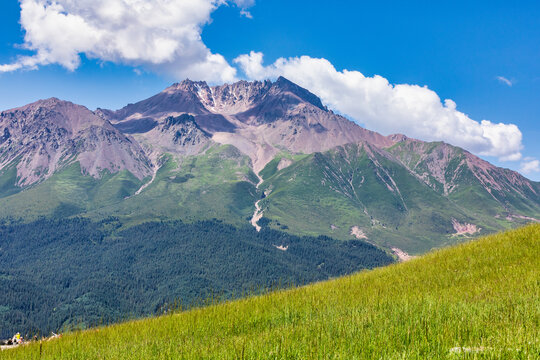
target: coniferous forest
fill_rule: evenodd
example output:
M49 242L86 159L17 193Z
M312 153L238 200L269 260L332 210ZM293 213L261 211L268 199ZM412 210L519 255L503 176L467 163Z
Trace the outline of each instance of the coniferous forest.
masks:
M161 313L172 307L186 308L203 304L212 299L227 299L260 292L268 289L308 283L391 263L393 258L370 244L357 240L339 241L326 237L299 237L266 228L258 233L252 227L239 228L214 220L191 223L179 222L150 222L127 228L115 217L96 222L81 218L59 220L43 219L29 223L5 223L0 226L0 320L1 338L5 338L17 331L27 334L46 334L71 328L92 326L135 317Z

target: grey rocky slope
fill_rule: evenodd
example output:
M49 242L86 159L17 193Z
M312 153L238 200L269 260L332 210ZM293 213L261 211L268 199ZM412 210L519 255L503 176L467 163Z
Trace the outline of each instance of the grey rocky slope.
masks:
M0 131L3 135L0 141L0 170L9 167L16 167L18 186L23 187L35 184L49 178L58 170L76 161L80 162L82 173L99 178L103 171L116 172L124 168L141 180L151 173L151 163L138 143L134 141L115 128L107 121L97 116L85 107L53 98L33 103L22 107L0 112Z
M367 141L382 147L391 146L394 141L377 133L365 129L325 108L317 96L281 77L276 81L252 82L242 81L232 84L210 87L204 82L183 81L150 98L116 111L98 110L98 114L111 121L118 129L126 129L144 144L157 144L155 128L164 123L166 117L187 114L194 116L196 123L218 143L233 145L251 158L254 169L258 173L281 149L295 152L310 153L327 150L339 145L361 141Z

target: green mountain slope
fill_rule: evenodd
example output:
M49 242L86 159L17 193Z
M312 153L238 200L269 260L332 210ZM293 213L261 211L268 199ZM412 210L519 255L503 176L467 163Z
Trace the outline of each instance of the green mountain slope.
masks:
M461 149L442 143L428 143L405 140L385 150L366 143L344 145L322 153L294 154L284 151L270 161L259 174L264 181L256 188L258 181L249 158L232 145L209 144L200 154L180 157L170 154L162 155L156 175L140 180L125 170L112 174L105 170L99 179L83 174L77 161L45 181L24 189L14 187L15 166L4 169L0 176L0 217L30 221L39 217L82 216L98 221L112 216L118 217L125 227L154 220L181 220L189 222L216 218L237 226L248 225L258 199L264 217L259 224L299 235L325 235L344 240L358 238L372 242L386 248L398 248L412 254L419 254L434 248L458 242L468 237L514 227L540 217L540 191L538 184L517 176L505 178L505 170L493 167Z
M463 207L476 212L487 213L491 215L520 213L531 216L538 216L540 200L540 184L529 181L514 172L507 169L498 168L474 156L463 149L441 142L428 143L416 140L406 139L387 149L392 154L415 175L438 193L446 196L458 203Z
M62 217L85 213L90 210L123 201L126 197L131 195L144 183L125 170L112 174L105 170L99 179L82 174L79 162L75 162L57 173L44 182L25 189L20 189L16 194L11 194L13 175L8 171L0 176L0 184L4 185L0 191L5 197L0 198L0 218L24 219L30 221L42 216Z
M397 247L411 253L421 253L433 248L457 242L468 236L491 232L515 226L526 219L507 217L514 211L522 208L530 216L539 217L540 211L533 191L521 197L517 191L505 193L504 197L493 198L468 169L456 169L453 163L460 163L463 150L451 147L456 153L450 155L445 177L453 174L451 191L445 190L445 185L435 181L433 177L425 176L426 182L419 176L421 166L417 166L414 173L402 159L416 157L423 153L417 149L382 150L368 144L350 144L322 153L290 157L278 156L261 171L264 181L260 187L266 196L260 203L267 224L274 228L285 228L296 234L325 234L344 239L355 236L366 239L388 248ZM472 230L458 237L460 228L468 226ZM285 157L287 167L278 169ZM439 146L435 143L430 145L435 149ZM396 157L393 153L399 153L401 157Z
M87 331L68 334L57 340L34 344L2 353L5 359L85 359L112 358L117 359L228 358L287 359L299 358L368 359L535 359L540 352L539 324L540 310L540 224L475 240L469 243L434 252L415 260L318 284L175 314Z
M235 147L227 145L213 145L200 155L189 156L179 159L172 156L166 156L162 159L163 163L159 169L154 180L137 195L132 196L114 205L97 209L88 214L93 218L98 219L105 218L111 215L116 216L128 223L136 223L156 219L180 219L189 221L204 220L215 218L223 220L236 225L244 225L248 223L246 219L253 211L253 205L257 196L255 186L258 180L250 167L249 158L238 151Z
M13 179L14 173L7 168L0 176L0 194L5 194L0 200L0 218L23 219L28 222L42 216L51 217L81 215L100 220L112 216L119 217L126 225L149 221L163 219L203 220L215 218L226 220L230 223L244 225L248 223L246 218L253 212L252 208L257 196L255 186L258 180L249 165L249 158L242 154L234 147L227 145L212 145L200 155L179 158L167 154L161 158L162 163L154 179L148 177L140 181L127 171L121 171L114 174L105 171L99 179L83 174L78 161L56 173L48 180L14 194Z

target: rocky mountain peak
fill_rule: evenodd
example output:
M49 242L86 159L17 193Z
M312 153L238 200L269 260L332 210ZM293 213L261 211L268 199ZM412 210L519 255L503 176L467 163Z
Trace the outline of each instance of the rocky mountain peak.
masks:
M232 84L226 84L219 86L209 87L204 84L196 83L195 87L202 103L209 109L215 112L231 114L239 114L259 105L264 102L265 103L278 101L285 105L296 105L302 103L308 103L326 112L327 110L318 97L307 90L297 85L283 77L279 77L275 82L269 80L261 81L248 81L242 80Z
M62 112L68 109L75 109L91 111L84 106L75 104L69 101L59 99L55 97L50 97L52 98L38 100L32 103L16 108L5 111L4 112L26 111L30 111L40 109L56 110Z
M200 116L211 116L220 123L217 127L209 124L208 128L231 128L223 117L244 114L243 118L264 112L266 121L270 118L283 115L290 109L299 105L308 106L313 106L320 111L327 112L327 109L316 95L280 76L275 82L268 80L251 82L243 80L230 84L226 84L210 87L205 81L194 81L187 79L169 86L160 93L148 99L127 106L117 111L98 109L97 113L103 118L116 122L121 122L144 119L144 121L159 121L165 117L172 115L176 116L183 113L188 113ZM202 119L201 123L208 123Z
M243 80L230 84L226 84L210 87L205 81L194 81L187 79L179 83L176 83L165 89L162 93L170 96L188 98L193 102L199 102L209 111L213 113L227 114L232 115L244 112L258 105L262 102L266 102L276 100L286 104L294 104L305 103L310 104L324 111L328 110L322 103L320 99L314 94L283 77L279 77L275 82L269 80L261 81L249 81Z
M168 93L183 92L190 92L197 93L200 88L208 88L208 84L204 81L193 81L189 79L186 79L178 83L175 83L170 86L163 91L164 92Z
M406 141L410 138L403 134L390 134L392 135L388 135L387 138L396 143Z
M138 144L134 143L102 117L98 116L85 107L55 98L50 98L0 113L0 151L3 155L0 165L0 169L6 166L16 165L17 171L18 185L27 186L44 180L53 175L55 171L77 160L80 162L82 171L95 177L100 177L103 170L118 171L118 169L127 169L141 179L149 173L148 162Z
M266 81L262 82L258 81L250 82L243 80L232 84L226 84L218 86L209 87L204 84L196 84L195 88L198 96L202 104L210 111L214 113L229 114L231 115L246 111L260 102L271 87L271 81Z
M290 93L298 97L298 98L315 106L322 110L327 111L327 107L323 105L319 97L307 90L308 89L303 88L287 79L282 76L280 76L273 85L274 89L280 92Z
M196 122L194 116L187 114L183 114L177 117L169 117L165 119L165 123L161 127L161 131L171 134L173 143L179 146L185 147L192 146L196 146L207 142L210 136L206 131L202 130Z
M328 110L316 95L283 77L279 77L276 81L242 81L210 87L206 82L186 80L172 85L153 97L125 107L117 111L100 110L99 115L106 119L110 119L115 127L126 133L133 134L137 140L150 146L157 144L168 151L183 153L186 149L177 147L177 142L171 143L169 137L160 131L167 118L187 114L194 117L197 125L215 142L233 145L251 158L255 171L260 170L281 149L308 153L327 150L335 146L362 141L368 141L379 146L390 146L396 142L379 134L362 128L357 124Z
M61 100L55 97L51 97L51 98L39 100L33 103L29 104L23 107L38 107L53 108L59 105L74 105L74 104L68 101Z
M103 119L97 116L91 111L85 107L68 101L64 101L56 98L43 99L21 107L5 111L0 114L0 123L7 127L12 126L20 127L24 128L26 132L32 132L32 128L37 131L41 128L56 129L62 129L68 133L73 134L95 125L100 126L110 127L109 123Z

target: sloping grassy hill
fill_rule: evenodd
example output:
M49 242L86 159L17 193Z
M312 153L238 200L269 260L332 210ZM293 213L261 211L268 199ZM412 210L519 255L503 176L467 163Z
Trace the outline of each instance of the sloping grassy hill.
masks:
M436 359L440 358L537 359L540 349L540 224L479 239L466 244L434 252L412 261L309 286L161 317L126 323L105 328L68 334L59 340L35 344L1 353L5 359L159 359L186 358L227 359L243 358L282 359L336 358L341 359Z

